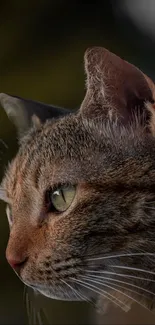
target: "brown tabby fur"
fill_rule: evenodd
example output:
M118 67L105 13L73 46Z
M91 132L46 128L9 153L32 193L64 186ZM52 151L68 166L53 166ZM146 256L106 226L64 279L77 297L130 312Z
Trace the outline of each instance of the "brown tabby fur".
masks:
M8 260L12 258L20 263L18 274L23 282L47 296L59 299L78 300L95 300L103 305L102 298L110 299L124 309L134 300L150 308L154 308L155 282L155 148L154 83L138 69L103 48L93 48L87 50L85 56L85 67L87 75L87 89L85 98L79 110L54 119L48 118L45 122L35 110L37 124L33 126L21 137L19 150L16 156L9 166L1 185L5 192L6 200L12 207L13 224L10 228L10 236L6 253ZM77 186L75 198L68 210L61 214L47 213L44 202L46 190L57 185L57 184L71 183ZM0 97L2 106L6 109L4 101L5 94ZM22 99L17 99L18 103L22 103ZM33 115L29 109L29 117Z

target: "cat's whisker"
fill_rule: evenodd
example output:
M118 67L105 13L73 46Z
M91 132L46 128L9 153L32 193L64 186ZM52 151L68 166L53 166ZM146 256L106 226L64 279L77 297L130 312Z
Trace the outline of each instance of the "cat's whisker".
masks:
M37 317L38 323L37 324L39 325L50 324L50 321L45 310L46 309L40 308L38 312L37 313Z
M122 269L130 270L144 273L148 274L155 275L155 272L143 269L136 268L132 267L123 266L115 265L111 265L111 267Z
M39 310L37 313L37 315L38 325L43 325L42 319L41 318L41 314Z
M34 305L29 296L28 290L30 289L25 286L24 289L24 301L26 305L26 309L28 320L29 325L35 324L34 325L38 324L39 325L43 325L42 316L41 318L41 313L42 311L45 316L48 322L46 323L49 324L51 323L49 322L44 310L42 309L41 309L38 311L36 310Z
M139 256L143 256L145 255L150 256L154 256L155 258L155 254L154 253L150 253L146 252L144 253L128 253L112 255L108 256L99 257L89 258L85 260L88 261L92 261L101 260L114 258L123 257Z
M129 306L126 304L122 302L122 301L115 297L111 294L107 292L108 291L98 288L98 287L86 282L78 279L73 278L69 278L76 283L77 283L86 288L98 294L103 296L104 298L109 300L110 301L114 303L118 306L125 311L128 310L129 310Z
M153 294L151 295L155 296L155 293L149 290L143 288L134 284L130 283L129 282L116 279L114 279L110 277L105 277L97 275L88 275L92 278L96 278L100 279L98 278L105 280L113 281L114 282L121 283L126 285L131 286L138 289L150 294Z
M86 276L83 276L81 277L89 281L97 284L101 284L101 285L105 286L110 289L115 290L115 292L121 293L122 294L128 298L135 302L144 308L148 310L150 310L143 304L142 304L136 299L127 294L120 290L115 288L116 287L110 286L112 285L107 284L103 281L94 280Z
M105 274L114 275L126 278L131 278L139 280L154 282L155 282L155 280L142 277L135 276L123 273L120 273L108 271L90 270L84 270L88 273L92 274L96 273L94 274Z
M125 286L119 285L121 284L112 283L113 286L116 287L121 288L125 290L129 291L136 294L137 295L139 295L141 297L145 297L145 299L150 300L152 300L145 295L141 293L136 291L136 290L131 289ZM111 284L111 283L109 280L105 281L106 280L102 280L98 279L104 283Z
M61 279L61 283L62 282L71 289L73 293L75 293L76 296L81 297L79 298L90 303L90 300L85 296L80 293L74 288L64 280Z
M33 319L33 323L31 325L33 324L34 325L38 324L37 323L37 313L34 306L33 307L33 311L32 309L33 317L32 315Z
M33 310L32 306L32 302L31 304L30 300L27 287L25 285L24 290L24 301L26 306L26 310L28 318L29 325L30 323L31 325L32 319L32 308Z

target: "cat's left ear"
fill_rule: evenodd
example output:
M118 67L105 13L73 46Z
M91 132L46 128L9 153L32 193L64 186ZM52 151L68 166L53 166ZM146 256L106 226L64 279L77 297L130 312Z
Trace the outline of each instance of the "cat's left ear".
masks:
M155 120L155 106L154 102L155 96L155 84L145 74L133 65L127 62L104 48L98 47L93 47L86 51L84 60L85 62L85 69L87 77L87 88L85 97L79 112L84 116L88 118L100 118L117 116L121 122L125 125L134 119L136 114L138 118L142 117L143 123L150 118L150 111L154 113L154 122Z
M32 125L36 125L37 126L42 123L43 123L48 119L56 118L70 113L70 111L69 110L54 106L45 104L40 102L30 100L8 95L9 94L1 93L0 96L0 104L4 109L9 118L14 124L16 126L19 138L21 138L29 129Z

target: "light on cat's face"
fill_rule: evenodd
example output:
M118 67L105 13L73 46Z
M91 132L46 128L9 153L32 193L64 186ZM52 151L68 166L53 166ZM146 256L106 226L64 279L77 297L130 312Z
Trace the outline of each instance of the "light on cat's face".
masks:
M30 253L25 252L27 241L29 239L23 240L23 238L18 241L17 235L15 230L17 226L16 216L13 214L11 204L7 204L6 208L6 212L8 219L10 230L11 237L15 238L8 246L6 254L8 262L14 270L24 283L36 289L45 295L56 298L61 299L68 299L72 296L70 292L66 297L65 291L59 289L59 292L57 292L57 287L59 283L59 275L56 274L58 269L58 273L65 272L68 268L72 268L72 260L74 265L74 259L67 257L67 262L60 259L55 259L52 263L52 251L48 249L47 250L48 253L44 256L41 256L40 252L35 255L35 259L38 255L39 264L39 268L37 264L37 260L35 261L28 256ZM43 224L42 229L47 225L47 220L50 216L51 220L54 214L55 221L57 217L63 217L63 213L67 211L71 206L74 200L76 193L76 186L71 184L65 184L56 186L45 191L44 198L44 205L46 212L42 215L45 217L41 220ZM40 239L45 241L44 247L50 243L51 239L52 238L48 238L49 242L46 242L47 238L42 239L42 235ZM36 241L38 241L39 233L38 229L36 229ZM54 268L55 266L55 272L51 268L51 263L55 264ZM32 278L28 276L33 270ZM62 247L59 252L62 253ZM51 289L49 283L51 280ZM58 280L58 284L54 283ZM32 229L29 229L30 234ZM59 239L57 237L55 241ZM36 282L37 277L39 281L37 279L37 285ZM35 243L34 239L33 246ZM26 221L29 223L29 220ZM24 233L24 227L23 230Z

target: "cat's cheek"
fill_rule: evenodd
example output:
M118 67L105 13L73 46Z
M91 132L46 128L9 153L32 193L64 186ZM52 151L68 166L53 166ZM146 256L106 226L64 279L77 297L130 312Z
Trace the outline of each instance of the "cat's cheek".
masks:
M26 285L30 287L33 287L33 284L35 288L35 283L39 282L38 281L37 276L35 276L35 272L36 274L35 269L34 271L30 269L32 268L29 269L29 267L25 266L20 272L20 274L18 275L21 281Z

